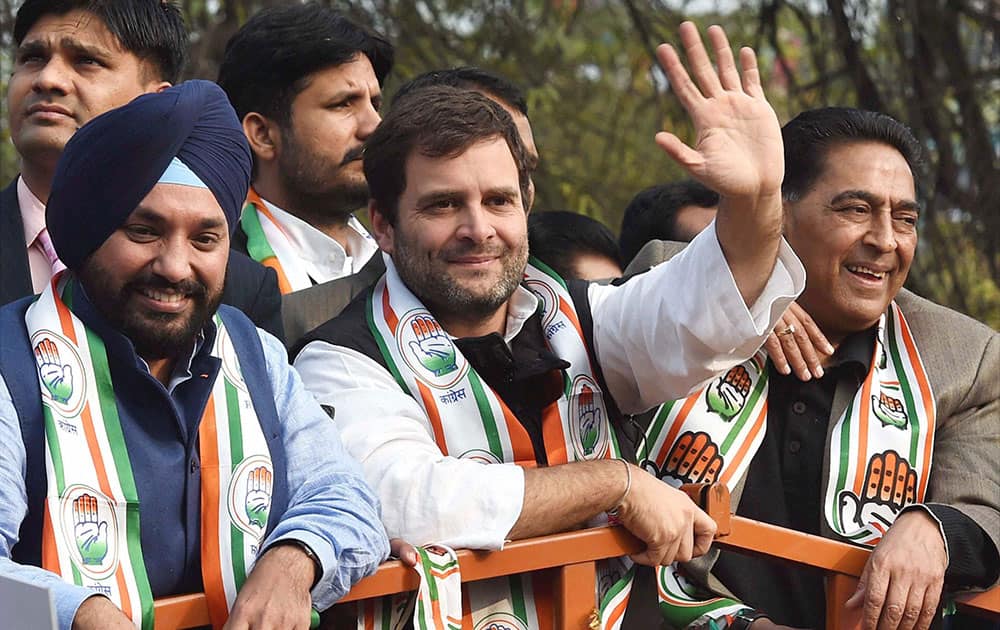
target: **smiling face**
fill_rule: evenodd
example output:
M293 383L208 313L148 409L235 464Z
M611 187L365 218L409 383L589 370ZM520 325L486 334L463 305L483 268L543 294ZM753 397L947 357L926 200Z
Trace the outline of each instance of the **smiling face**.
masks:
M391 255L401 278L408 287L446 327L449 320L466 321L484 320L496 316L519 284L527 262L527 222L519 185L518 170L508 144L503 138L496 137L476 143L456 157L431 158L414 151L406 161L406 186L399 200L396 222L392 226L379 211L373 212L373 230L382 249Z
M296 96L291 106L290 125L282 127L276 154L279 175L287 197L314 199L334 213L343 214L364 206L368 199L368 190L362 167L362 144L381 121L378 111L381 103L381 91L371 63L366 56L360 54L347 63L319 70L308 77L308 86Z
M221 298L229 252L229 231L224 213L210 190L175 184L157 184L119 228L87 260L79 271L81 281L89 297L105 318L132 340L139 355L147 360L174 358L189 350L196 335L216 310Z
M918 213L913 176L907 162L897 150L883 143L850 141L830 148L825 157L824 169L812 187L799 201L785 203L785 236L805 267L807 275L806 288L798 300L832 342L873 326L903 285L913 259L917 242L916 226Z
M122 48L100 18L85 10L74 10L62 15L46 15L40 18L27 33L17 51L8 89L9 120L12 140L26 164L37 163L52 169L68 140L78 128L102 113L125 104L141 94L166 87L168 83L157 80L153 66Z

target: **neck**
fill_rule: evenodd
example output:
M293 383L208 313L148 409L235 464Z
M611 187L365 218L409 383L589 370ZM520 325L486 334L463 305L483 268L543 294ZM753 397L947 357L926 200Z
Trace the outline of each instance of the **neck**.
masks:
M51 188L51 184L54 174L54 168L47 168L36 165L31 165L26 162L22 161L20 174L28 188L43 204L47 203Z
M436 317L442 328L450 335L457 338L480 337L493 333L497 333L503 336L506 330L506 323L508 306L506 303L493 313L483 318Z
M348 224L353 209L341 212L336 208L331 207L328 199L292 193L276 183L273 178L259 177L253 184L254 189L260 196L286 212L304 221L336 241L350 254L348 249L350 228Z
M147 364L152 375L165 386L168 385L177 360L174 358L147 359L143 357Z

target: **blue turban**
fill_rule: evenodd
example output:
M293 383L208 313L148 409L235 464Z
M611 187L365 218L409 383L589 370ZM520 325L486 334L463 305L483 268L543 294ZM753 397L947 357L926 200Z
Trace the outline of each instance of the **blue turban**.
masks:
M211 190L226 216L230 230L234 229L248 190L251 168L251 153L239 121L224 92L213 82L194 79L158 93L143 95L126 105L97 116L76 132L67 144L58 163L46 209L46 223L58 256L70 269L76 269L126 220L161 177L176 156Z

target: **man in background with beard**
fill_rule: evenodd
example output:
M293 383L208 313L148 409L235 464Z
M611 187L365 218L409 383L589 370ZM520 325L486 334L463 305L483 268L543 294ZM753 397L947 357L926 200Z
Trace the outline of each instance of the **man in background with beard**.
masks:
M229 41L217 82L227 93L240 118L254 156L252 186L232 245L278 272L280 290L285 294L358 272L379 248L352 212L368 203L368 191L361 165L362 144L380 122L381 86L393 64L393 47L384 38L329 8L312 3L267 9L252 17Z

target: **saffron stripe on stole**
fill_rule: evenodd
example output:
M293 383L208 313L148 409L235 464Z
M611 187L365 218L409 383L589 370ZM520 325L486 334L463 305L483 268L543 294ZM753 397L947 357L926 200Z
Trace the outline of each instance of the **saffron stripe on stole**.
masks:
M513 452L513 462L523 467L533 467L537 465L533 446L527 432L516 417L503 400L496 396L497 401L501 408Z
M81 415L82 426L88 447L97 477L100 491L114 503L121 501L123 497L118 497L111 487L103 456L97 441L95 426L89 400L84 406ZM115 577L121 600L122 610L131 620L135 621L127 586L121 563L119 563L115 571ZM106 352L103 343L97 338L98 346L90 346L89 351L92 362L94 362L95 356ZM98 395L103 397L106 392L102 391ZM70 329L73 329L72 320L70 320ZM57 306L62 300L57 300ZM95 381L98 375L94 374Z
M422 402L429 419L434 435L435 441L444 453L449 453L445 437L441 418L435 402L433 394L429 390L421 381L415 380L416 384L421 397Z
M735 456L733 461L726 467L720 481L728 486L731 479L750 449L757 436L765 425L768 405L766 399L747 437L742 443Z
M694 406L696 402L705 392L705 388L702 388L695 394L685 399L683 404L677 415L673 421L663 444L663 448L657 458L657 467L662 466L668 451L673 445L679 432L691 410Z
M92 361L104 425L105 435L111 452L117 478L123 497L119 500L126 501L126 538L134 581L140 606L143 630L153 630L153 600L141 547L139 499L117 407L106 351L102 340L87 327L86 332ZM123 605L127 608L130 597L126 593L123 597ZM125 586L123 575L119 582L120 587Z
M871 410L871 385L874 378L874 372L877 366L878 358L875 347L868 375L864 382L860 401L858 437L858 447L853 490L856 496L861 497L864 481L864 472L867 467L867 456L869 421Z
M206 596L213 626L219 629L228 616L228 610L220 562L221 557L219 512L221 508L219 476L218 438L216 428L215 402L214 393L209 396L199 430L201 464L201 524L202 570Z
M720 447L720 453L725 456L748 420L762 395L768 380L767 372L763 372L760 377L747 403L741 413L739 418L730 430ZM762 418L758 417L755 422L762 422ZM739 452L745 452L745 448L741 448ZM726 468L733 468L731 464ZM766 399L764 403L766 406Z
M385 359L389 369L398 384L404 392L409 393L409 389L393 359L391 354L386 346L382 335L374 318L374 304L373 306L374 292L367 298L366 317L368 326L379 348L381 354ZM383 309L388 309L388 313L392 313L394 319L398 324L398 320L393 312L387 301L384 300ZM380 282L384 283L384 277Z
M931 466L934 436L936 431L936 410L931 388L909 328L900 310L899 312L900 330L921 395L928 423L924 448L924 454L917 497L918 502L922 502L925 493ZM898 307L894 304L893 307L899 311Z
M277 224L262 202L258 205L255 201L251 201L242 208L240 222L247 236L247 249L250 257L267 267L274 269L277 275L279 290L282 295L292 292L291 285L275 253L267 240L261 224L258 212L264 213L272 223Z
M559 401L557 400L547 405L543 411L542 418L543 439L547 456L548 465L566 464L569 460L563 424L563 420L559 410Z

